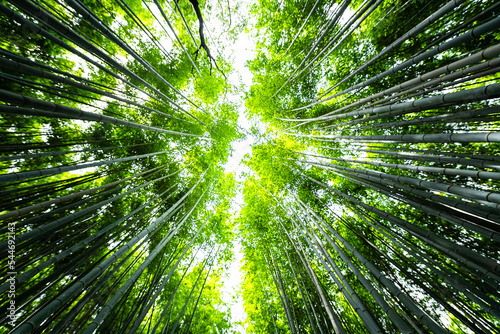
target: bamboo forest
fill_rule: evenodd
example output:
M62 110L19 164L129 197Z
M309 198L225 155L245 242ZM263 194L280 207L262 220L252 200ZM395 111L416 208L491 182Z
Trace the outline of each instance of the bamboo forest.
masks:
M288 333L292 334L433 333L500 333L500 1L491 0L1 0L0 5L0 223L1 234L0 333Z

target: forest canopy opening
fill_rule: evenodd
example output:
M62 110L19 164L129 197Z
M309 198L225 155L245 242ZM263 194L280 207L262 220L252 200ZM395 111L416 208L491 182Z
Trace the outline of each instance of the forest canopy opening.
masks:
M0 4L0 253L0 265L6 274L0 283L1 332L12 333L500 333L500 121L500 3L493 0L420 1L407 0L279 0L9 0ZM230 282L236 270L241 273L241 282Z

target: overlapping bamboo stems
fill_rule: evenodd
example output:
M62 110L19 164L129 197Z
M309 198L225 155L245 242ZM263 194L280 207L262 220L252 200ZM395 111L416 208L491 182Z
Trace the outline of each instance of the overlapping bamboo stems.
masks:
M122 217L93 234L87 238L73 245L69 248L59 253L53 257L23 273L16 276L16 283L20 284L36 275L53 264L69 256L84 246L88 245L116 227L123 222L126 221L145 208L152 207L140 217L143 217L147 214L155 211L164 203L176 193L172 192L168 196L164 196L176 186L173 186L156 196L128 214ZM113 234L109 235L109 239L112 240L116 237L120 236L122 232L132 225L135 220L132 220ZM0 286L0 293L9 288L7 283ZM152 206L152 202L157 199L161 199L161 201Z
M202 246L201 244L196 251L187 267L185 268L184 272L177 285L174 291L171 295L169 300L163 310L155 325L152 330L154 334L161 323L166 313L174 299L184 278L195 259L198 252ZM178 259L174 266L172 268L162 284L160 290L164 288L165 285L169 280L188 250L190 249L189 243L184 249L183 253ZM167 330L170 322L170 317L172 309L171 307L169 317L162 331L163 332ZM191 243L192 241L195 239L191 239Z
M134 307L127 312L125 310L126 302L133 290L129 289L130 293L123 297L120 306L115 307L113 311L108 317L109 320L102 325L101 328L116 333L124 333L129 324L133 321L137 313L142 311L145 305L145 301L149 299L159 280L169 264L170 263L163 263L166 252L162 250L158 264L155 269L151 268L149 271L153 271L153 275L149 274L149 278L145 275L148 280L146 283L147 289L142 289L139 294L135 299ZM170 255L171 261L173 258L173 252ZM119 315L119 321L115 320ZM126 314L126 319L123 318ZM107 327L106 324L110 324Z
M474 210L476 214L455 210L446 206L436 204L428 200L430 196L428 192L399 185L395 182L369 177L369 176L350 173L344 171L340 173L334 172L342 177L350 180L356 183L370 187L400 201L405 202L421 211L443 219L447 221L494 240L500 241L500 226L490 221L496 217L493 215L487 219L476 216L477 213L485 213ZM412 193L420 195L422 198L412 196L400 190L395 190L394 188L409 190ZM391 189L383 184L395 187ZM368 180L362 182L360 179Z
M307 162L308 164L312 164L319 166L352 172L359 174L363 174L402 183L429 190L448 193L455 196L464 197L480 203L495 209L499 208L500 193L496 192L479 190L455 185L451 185L433 181L428 181L410 177L394 175L373 170L352 168L319 162Z
M379 326L370 313L363 302L351 286L335 263L333 259L324 246L316 233L314 229L309 230L305 224L306 223L297 218L297 222L301 222L300 224L296 223L297 229L304 232L302 234L320 262L333 280L350 305L358 315L370 333L383 333Z
M169 149L164 151L156 152L120 158L84 163L68 166L63 166L43 169L21 172L12 173L8 174L0 175L0 183L14 182L42 176L48 176L60 174L66 172L79 170L93 167L97 167L112 164L130 161L154 156L161 154L169 153Z
M80 278L77 282L60 294L58 298L54 299L36 312L27 319L23 321L14 329L13 333L23 333L28 330L29 331L35 328L41 323L51 317L51 315L62 307L73 298L82 292L111 265L123 255L140 240L153 230L165 224L179 206L184 205L184 201L203 179L208 169L200 176L200 178L182 197L157 219L147 227L140 232L118 250L100 264L96 266L84 276Z
M5 154L12 152L29 152L32 150L47 150L54 149L58 147L79 146L94 144L99 145L111 145L123 139L123 138L110 139L98 138L100 139L85 138L85 136L81 136L81 137L73 139L66 140L62 140L58 143L48 143L37 138L34 138L32 143L25 143L19 142L15 143L11 143L0 145L0 147ZM41 132L39 133L35 133L30 137L37 137L41 135L46 135L46 132ZM63 132L59 132L58 135L62 135L67 134ZM11 135L17 133L8 133L7 136Z
M170 35L164 25L154 12L149 5L147 1L143 0L142 0L142 4L145 6L152 16L158 23L160 26L162 30L169 39L174 43L174 40ZM166 57L171 60L173 60L173 57L169 55Z
M370 205L364 203L355 198L333 188L322 182L310 177L298 170L294 170L303 176L356 205L365 209L383 218L399 227L450 258L474 269L489 277L497 282L500 282L500 277L498 274L500 267L497 261L485 257L463 246L457 245L439 236L435 233L416 225L410 223L400 218Z
M294 248L295 252L299 257L302 266L297 266L302 287L304 291L307 298L308 303L311 309L315 319L318 330L319 329L320 333L324 333L323 328L329 329L329 325L327 319L328 315L326 316L322 313L323 309L318 309L313 302L312 297L309 292L305 284L308 276L311 281L309 281L313 286L313 292L317 293L316 298L319 297L322 304L325 302L321 299L321 293L324 293L323 290L320 294L317 289L322 287L315 284L311 275L315 275L313 271L312 273L305 264L305 255L301 255L300 251L304 251L303 249L299 250L296 246L292 244ZM291 237L286 229L282 227L291 243ZM304 277L304 273L298 269L302 269L307 273L307 277ZM330 307L329 303L326 307ZM321 319L323 323L322 326ZM333 313L333 309L331 312Z
M288 121L304 121L301 123L291 128L306 124L312 121L328 120L340 118L331 115L347 108L360 105L375 98L385 96L390 93L395 92L403 88L418 84L430 78L449 72L454 69L458 69L483 59L487 59L495 56L498 52L499 47L496 45L466 58L455 62L448 68L444 66L394 87L341 108L333 111L314 119L282 119ZM486 23L473 29L467 33L463 34L448 42L407 61L394 67L387 71L359 84L353 86L326 99L319 101L307 106L292 110L297 111L304 109L359 88L365 87L372 83L413 64L424 60L423 56L430 57L438 53L465 42L496 29L500 26L500 20L494 19ZM444 79L436 79L427 85L431 85L437 82L449 80L456 77L461 77L470 70L464 70L448 76ZM490 63L488 62L477 66L478 69L488 67ZM401 110L399 113L387 113L387 116L391 116L401 114ZM344 115L357 115L355 110L355 112L343 114ZM407 94L408 92L404 92L399 95ZM363 123L368 119L362 119ZM409 92L414 91L412 88Z
M142 189L155 182L160 181L169 177L170 175L158 177L150 181L145 182L123 193L111 197L101 201L101 202L94 204L80 210L48 223L39 226L24 233L17 235L16 237L18 244L17 246L18 250L30 245L33 241L38 240L51 233L55 230L74 222L78 219L84 217L93 212L128 195L136 192L137 190ZM0 245L0 251L4 254L7 250L7 240ZM115 192L115 189L106 192L109 194ZM125 185L118 188L121 189L125 187Z
M318 330L317 330L310 310L308 306L310 306L305 302L306 298L304 296L304 292L302 288L303 288L299 282L296 271L294 267L294 264L290 256L288 251L285 251L286 256L290 267L294 278L298 288L301 298L302 299L307 316L312 329L316 334ZM285 241L283 237L280 229L278 227L278 232L279 232L282 243L285 244Z
M141 303L140 309L136 308L132 310L127 323L118 327L120 328L122 333L125 333L128 325L131 321L137 322L137 313L141 314L143 313L147 303L150 300L153 289L150 289L151 293L146 298L145 297ZM155 283L155 289L157 290L159 289L158 284L164 276L165 273L170 266L170 262L167 266L158 266L163 268L162 272L158 280L156 285ZM153 314L152 311L142 330L144 330L145 326L149 324L149 329L151 325L150 321ZM132 328L131 332L137 332L138 329ZM121 312L117 309L116 313L118 314ZM156 295L153 299L153 302L156 298ZM153 305L153 312L155 307ZM109 323L112 319L108 320ZM180 243L176 246L178 247ZM172 257L173 262L174 257ZM141 318L141 322L142 320L144 318Z
M155 248L142 263L141 265L120 289L109 301L102 309L84 331L83 333L93 333L103 321L109 312L113 309L116 304L122 297L127 290L133 286L139 277L146 268L162 250L169 241L176 235L197 206L204 194L203 194L191 209L175 227L172 230L168 232ZM200 228L198 234L204 226L206 221Z
M478 37L499 27L500 20L492 19L486 23L473 29L467 33L458 36L446 42L435 48L420 54L378 75L359 84L351 86L346 90L323 99L309 105L308 107L318 103L322 103L335 97L358 88L365 87L371 83L386 77L389 75L420 62L446 50ZM376 55L343 78L335 83L335 85L326 90L320 98L327 95L334 89L343 83L352 78L371 65L399 47L407 40L417 35L422 32L434 22L441 18L465 2L464 0L454 1L449 2L430 16L415 26L402 36L393 42Z
M116 87L111 87L108 85L81 77L54 67L29 59L0 48L0 55L3 56L2 61L2 66L19 72L24 73L25 66L29 66L32 72L24 74L28 74L37 76L42 75L43 76L48 75L58 78L53 80L61 80L62 83L95 93L99 92L100 95L111 97L117 100L122 99L128 103L137 103L131 100L132 99L143 102L138 104L147 108L145 104L147 100L139 96L134 96L131 92L127 92ZM10 58L12 62L17 62L17 67L13 64L5 62L6 58ZM152 102L153 101L161 103L161 101L149 96ZM93 89L97 89L97 91L93 91Z
M197 45L197 42L192 33L187 22L178 4L178 0L175 0L174 3L179 14L183 22L184 26L185 27L193 42L193 45Z
M202 76L201 73L193 60L183 44L176 33L166 15L163 9L160 4L157 0L154 0L155 5L156 5L168 26L173 33L177 41L190 61L193 67L197 72L201 79Z
M6 190L0 191L0 196L5 199L6 203L1 206L2 211L15 211L16 208L22 207L34 201L43 201L50 197L49 196L58 192L85 184L90 184L114 172L119 172L125 168L121 165L120 167L101 171L93 172L78 176L66 179L33 184L23 187L19 186L25 182L15 182L3 187Z
M446 206L440 205L436 205L425 199L429 197L423 195L424 199L414 196L412 196L402 191L393 189L376 182L381 180L375 180L362 181L359 179L369 179L363 176L359 176L344 172L337 174L356 183L370 187L400 201L405 202L421 211L440 218L444 220L462 227L491 239L498 241L500 241L499 235L500 227L498 224L493 224L487 220L483 220L469 213L453 210L449 210ZM382 182L385 184L393 184L396 188L396 182ZM428 192L416 190L424 195L428 195Z
M322 49L301 71L294 76L294 79L298 77L307 70L311 71L318 66L325 60L346 40L351 36L353 32L357 29L366 18L373 13L383 1L379 0L376 3L375 0L367 1L360 5L356 14L352 16L349 20ZM333 43L334 43L342 36L344 37L339 41L332 47ZM315 62L328 50L329 50L316 64ZM350 29L346 34L345 32L350 28Z
M351 124L366 123L370 121L383 118L396 116L443 107L463 104L473 102L481 101L495 98L500 96L500 84L485 85L485 86L457 92L444 94L412 101L376 107L355 109L357 110L341 114L333 115L318 120L334 120L348 117L370 115L372 116L360 118L356 120L343 122L346 124ZM320 138L335 138L335 135L303 135L288 133L297 136L302 136ZM310 119L311 122L318 119ZM294 119L300 121L300 119Z
M451 197L447 197L437 194L416 188L407 186L398 182L397 177L393 176L381 177L370 175L357 173L356 177L373 181L377 184L382 184L389 185L395 188L411 193L429 200L441 203L448 207L456 208L463 212L469 213L483 218L490 221L500 224L500 216L495 212L498 212L496 208L471 202L468 202ZM490 226L491 222L483 221L482 224L486 224L491 229L495 230L499 229L495 225ZM321 168L330 168L327 166L322 166L318 164L315 165ZM337 166L346 172L349 171L341 166ZM418 186L415 182L413 186ZM388 180L389 177L392 180ZM458 213L461 215L464 213Z
M98 105L101 101L80 93L51 85L4 73L0 73L0 79L7 80L16 84L26 90L30 90L39 92L49 94L55 98L61 98L66 100L70 103L75 103L84 108L93 108L101 112L113 115L123 119L128 120L127 115L110 110L109 105L115 106L119 106L118 103L109 101L107 109ZM90 100L94 100L94 103L90 103Z
M65 151L56 151L37 153L27 154L15 155L0 157L0 161L22 160L33 159L37 159L45 157L53 157L63 155L69 155L79 153L87 153L99 151L105 151L123 149L142 146L151 145L151 143L142 143L140 144L134 144L121 146L117 146L97 148L90 148L77 150Z
M452 63L426 73L385 90L339 108L325 114L319 117L321 119L341 112L347 109L360 106L366 103L370 103L364 108L374 105L381 104L394 99L434 86L434 90L438 89L442 90L450 85L454 85L482 77L498 71L499 59L495 58L500 54L500 44L485 49L477 53ZM406 96L405 99L431 92L432 90L427 90L421 94L415 94L410 96ZM447 85L438 85L447 82L451 83ZM481 64L472 65L479 62ZM390 94L397 93L393 95Z
M380 122L369 123L371 121L395 116L399 116L411 113L412 109L400 110L396 112L387 112L376 115L344 121L329 125L322 126L317 128L317 131L335 128L350 128L355 124L367 123L366 125L356 127L356 131L362 131L366 129L377 129L395 126L415 125L447 123L470 123L479 122L484 123L499 120L494 108L482 108L482 109L457 112L450 114L443 114L432 116L424 116L417 119ZM460 83L469 81L478 78L499 72L500 67L496 67L477 74L458 80L453 81L445 85L440 86L393 101L394 105L402 100L418 96L427 95L436 90L443 90L448 87L457 85ZM395 97L401 96L410 91L415 91L428 84L425 84L413 89L395 95ZM500 57L483 64L494 63L500 64ZM432 108L419 108L412 111L420 112L428 110L432 110ZM442 104L442 107L461 105L454 102L450 104ZM476 101L472 97L472 100L462 100L463 104ZM442 81L447 79L445 75L435 81ZM489 98L495 99L496 95L493 95ZM468 69L460 71L461 72L468 72ZM457 73L453 76L458 76L462 73ZM384 103L385 107L391 103ZM371 103L370 106L378 103ZM382 100L389 100L389 98Z
M443 299L436 291L442 287L435 282L434 282L429 274L423 271L411 261L404 261L405 265L404 266L392 256L387 256L387 260L390 263L401 273L402 273L417 286L428 295L434 299L438 303L446 310L452 314L464 324L476 332L487 331L481 324L476 324L469 320L470 319L479 317L478 313L472 310L466 310L462 308L459 301L446 294ZM363 236L348 224L347 225L351 231L361 240L365 243L373 250L381 256L386 256L388 248L393 254L397 254L393 246L393 245L383 242L385 247L383 251L380 247Z
M468 166L484 168L488 168L500 170L500 163L485 158L496 158L493 156L489 156L485 157L474 154L460 153L458 157L453 156L455 153L448 154L448 156L442 156L438 154L445 154L448 152L441 152L423 151L426 153L412 154L402 153L397 150L399 149L391 150L387 149L383 150L379 150L374 147L376 149L363 149L359 148L355 151L380 155L380 157L374 157L380 159L408 160L426 162L436 162L444 164L448 164ZM500 111L500 107L495 107L491 108ZM327 146L322 148L328 148ZM435 155L431 153L437 153Z
M94 245L87 249L75 258L73 257L71 261L61 267L55 272L46 277L41 281L38 282L16 299L20 302L29 299L23 306L43 294L47 289L55 284L65 276L63 274L70 272L75 269L88 264L89 257L96 253L102 246L106 245L108 239L104 238L99 238ZM127 239L129 239L135 235L136 228L129 229L130 227L142 221L149 214L153 213L160 208L160 204L166 201L162 201L159 205L153 206L148 210L139 216L135 218L119 230L109 236L109 240L119 241L120 244L125 244ZM158 225L155 229L151 230L144 240L145 242L160 229L162 225ZM183 205L180 205L171 212L171 216L175 215ZM113 251L109 251L101 260L111 253ZM122 232L127 230L128 228L127 234L123 235ZM69 238L69 240L73 240L73 238ZM58 260L57 255L55 260Z
M149 169L132 175L126 178L115 181L96 187L79 191L60 197L35 204L0 215L0 220L4 220L9 218L13 218L24 215L30 212L40 210L51 206L55 204L58 204L73 200L77 198L85 196L107 188L112 187L127 181L164 168L169 164L165 164L160 166ZM181 171L185 168L180 169L169 174L169 176L173 176Z
M303 58L302 62L298 65L295 71L290 75L285 83L281 85L279 89L274 93L272 97L276 96L281 90L284 87L292 80L295 74L298 70L307 60L316 49L323 40L327 34L336 24L347 8L351 1L352 0L344 0L341 4L335 16L331 18L326 28L311 47L307 55Z
M152 307L156 300L167 284L177 268L180 262L184 257L188 250L190 250L193 244L200 232L201 228L200 229L195 236L193 236L188 244L185 248L184 251L175 264L164 278L161 284L158 288L155 294L148 303L142 312L138 316L135 320L130 333L136 330L138 330L141 323L144 318L151 307ZM211 214L206 220L205 224L211 218ZM168 307L168 303L165 309L165 311Z
M57 323L53 330L53 332L57 333L67 328L69 322L72 322L77 315L81 314L81 310L86 306L88 307L89 302L92 298L93 303L86 313L87 314L81 316L82 320L87 318L95 308L96 306L105 301L105 299L108 294L104 294L99 297L96 297L99 290L107 283L109 283L118 270L122 268L125 263L139 250L141 250L140 254L134 257L134 259L114 281L110 288L105 292L109 292L118 285L118 284L138 261L139 261L145 250L143 246L148 242L149 238L143 238L143 240L138 244L111 270L93 285L88 287L92 287L89 292L79 299L77 304L73 306L71 310Z
M102 71L129 86L148 96L158 102L162 102L151 94L132 83L128 80L118 75L90 57L84 54L57 37L46 30L35 24L18 13L0 3L0 11L10 18L14 19L15 21L24 26L35 34L38 34L79 57L88 63L93 65ZM138 81L142 83L143 79ZM157 92L153 88L153 91ZM160 96L162 95L160 91Z
M29 65L24 64L14 60L9 60L4 58L0 58L0 68L16 71L21 74L25 74L51 80L51 81L61 83L76 88L84 90L90 93L98 94L102 96L105 96L124 103L129 106L132 105L161 115L173 119L179 120L179 121L191 123L191 122L181 119L160 111L154 108L149 107L142 103L142 104L126 98L123 98L107 91L93 87L87 84L83 84L74 80L72 80L66 77L67 73L62 76L56 75ZM86 96L87 98L91 98L91 96Z
M208 261L212 260L204 280L193 309L192 315L188 321L187 332L191 325L194 315L196 311L199 300L204 289L206 283L214 264L220 249L220 245L218 248L213 257L211 257L212 253L214 250L215 246L213 246L210 253L205 260L202 268L195 283L194 284L192 289L178 317L171 330L170 334L174 334L179 324L180 320L183 316L191 298L192 294L194 291Z
M405 323L398 313L387 303L383 297L367 278L361 273L340 249L334 247L337 254L340 255L344 262L350 269L369 293L373 296L375 300L401 332L406 333L411 333L410 329ZM371 317L368 311L364 307L364 303L359 299L354 300L356 295L353 290L347 292L343 290L348 287L340 282L337 282L341 285L337 285L346 298L347 300L371 332L376 332L379 330L378 325ZM312 249L316 252L311 240L315 240L315 239L304 225L297 222L302 220L300 218L292 221L308 243ZM333 269L337 267L324 248L320 240L316 240L316 244L320 250L328 260ZM328 265L324 261L319 253L316 253L317 257L322 263L327 271L329 270ZM332 273L332 279L337 280ZM344 277L340 272L339 277ZM294 216L298 216L296 212Z
M278 205L284 210L287 215L291 220L296 229L303 235L310 247L317 256L319 255L314 248L310 242L307 236L304 234L302 225L296 222L301 222L301 219L296 211L289 205L287 210L284 206L285 205L278 202ZM352 299L350 295L346 297L344 288L337 279L336 277L331 277L339 289L345 296L349 303ZM321 257L318 258L325 268L330 275L329 268ZM360 311L360 308L356 306L356 303L351 303L355 312ZM369 322L371 321L366 319L365 314L360 317L365 321ZM291 241L292 242L291 236L289 237ZM321 245L318 246L321 248Z
M166 101L174 105L179 109L196 119L203 124L205 124L185 110L175 102L157 89L111 57L88 41L69 27L60 22L48 12L26 0L15 1L14 5L35 17L44 21L47 25L60 34L83 49L94 54L103 60L112 67L116 69L140 83L163 98ZM197 108L202 109L187 98L167 81L145 60L141 57L122 41L114 35L115 34L105 27L84 8L72 0L66 1L71 7L105 35L110 40L128 53L150 73L172 89L179 95L185 99Z
M366 222L369 226L382 234L385 238L398 247L401 252L405 252L425 266L436 275L442 279L452 288L462 293L493 316L500 320L500 308L495 300L483 291L479 290L476 285L470 283L461 275L457 274L456 269L454 272L449 269L450 264L439 261L432 258L427 251L418 247L379 222L371 216L352 205L347 204L350 210L356 214L361 219ZM490 293L498 298L498 291L494 290L489 290ZM476 276L475 280L481 280L483 278L472 273L471 274Z
M335 230L327 224L311 209L299 199L295 198L298 203L314 217L313 221L318 229L322 232L324 227L345 247L370 271L380 284L390 291L404 306L408 308L415 317L435 333L446 333L446 331L423 311L404 293L389 279L382 273L356 249ZM335 243L325 232L323 235L340 256L342 257L340 249L335 244ZM350 261L347 256L343 260L347 263ZM353 270L354 266L350 269Z
M294 242L289 232L281 222L280 224L285 233L288 237L292 246L293 246L309 276L320 298L322 303L325 308L332 326L337 332L341 331L345 332L344 328L341 326L340 321L338 317L334 312L321 286L320 285L315 273L311 266L310 266L308 257L299 240L298 249L296 242ZM266 192L274 198L278 205L288 216L294 223L294 214L289 212L277 198L265 188L261 186Z
M62 105L44 101L11 92L0 90L0 96L4 101L18 105L18 107L7 105L0 105L0 112L14 114L21 114L31 116L41 116L53 118L70 119L75 119L91 121L102 123L106 123L145 130L176 135L199 137L201 136L182 132L172 131L124 120L108 116L94 113ZM30 108L22 108L24 107L32 107Z
M412 280L439 303L469 326L472 329L477 331L477 327L466 318L471 316L466 313L463 315L456 309L450 305L437 294L434 291L443 289L445 287L438 286L434 279L422 272L420 267L415 266L414 262L408 260L406 256L402 256L397 251L405 251L407 247L395 248L393 244L387 242L387 239L375 236L382 243L388 248L392 250L393 254L388 256L386 252L378 248L378 246L359 233L349 221L344 217L340 217L337 213L332 211L332 213L360 239L361 239L370 247L374 249L378 252L401 271L405 273L410 280ZM394 255L400 258L400 260L418 273L419 273L420 277L416 277L410 273L402 266L394 260ZM367 215L365 216L356 208L346 203L346 205L362 219L366 222L368 218L374 219ZM462 306L457 305L458 300L447 295L447 300L451 300L456 305L461 309ZM432 290L421 283L422 282L426 282L432 286ZM477 311L470 309L471 313L476 313L474 317L478 317ZM422 258L419 257L421 263L425 263ZM379 232L380 228L374 228ZM390 241L394 241L393 239L389 237ZM382 234L386 237L386 232ZM371 223L368 225L373 227ZM492 326L490 322L488 326Z
M166 59L173 60L172 56L167 52L160 42L156 37L144 23L140 18L128 5L125 1L115 0L115 1L122 9L141 30L147 37L157 48L159 50L161 50ZM79 6L85 9L89 14L94 15L94 14L81 0L76 0ZM112 31L99 17L95 16L95 17L107 30ZM120 39L124 44L128 44L119 36L115 36ZM119 21L114 14L113 19L114 22Z
M368 146L362 143L348 143L348 148L338 148L323 146L319 147L330 149L346 149L363 152L369 152L373 149L376 150L378 149L384 152L406 152L424 154L447 157L471 158L478 159L488 161L500 161L500 157L493 155L488 155L471 153L451 152L444 151L442 150L438 151L429 149L424 150L413 147L405 147L400 145L394 146L390 146L390 144L382 143L372 143ZM458 164L464 164L464 161L462 161Z
M219 250L217 250L215 254L210 267L205 278L199 293L191 315L189 319L188 324L186 330L182 332L188 334L191 327L194 316L197 310L198 305L205 287L206 283L208 279L213 266L215 263L215 259L217 259L217 257Z
M79 211L38 227L15 237L20 245L17 247L21 248L24 242L42 237L47 234L68 224L73 222L79 218L83 217L94 211L99 209L104 206L114 202L130 194L134 193L138 190L146 187L149 185L167 178L170 176L162 176L147 182L146 182L123 193L112 197L90 206ZM5 242L0 245L0 250L3 252L7 247Z
M419 262L426 265L431 271L451 285L448 288L452 287L463 293L473 301L479 305L487 312L495 316L499 314L495 309L497 303L488 296L484 292L480 291L474 286L466 281L461 276L454 273L437 261L432 259L429 255L422 250L417 248L405 239L398 235L369 216L352 206L350 206L351 210L372 227L383 234L387 238L401 249L416 257ZM493 324L477 314L476 310L470 308L469 303L462 303L462 306L459 306L460 309L468 308L472 313L476 313L475 318L486 326L493 328ZM395 238L399 238L403 244L392 238L391 235ZM490 290L490 293L496 294L497 290ZM482 280L482 276L478 276L478 280ZM484 301L490 302L491 305L486 304ZM424 279L430 283L433 283L428 279ZM422 257L417 255L417 253L422 254ZM370 219L371 223L366 219ZM476 296L481 296L480 299ZM440 291L442 288L438 288Z
M399 127L411 125L443 124L474 123L483 125L482 129L488 131L487 123L492 123L490 127L490 131L495 130L495 123L498 119L497 113L493 109L487 110L485 108L460 112L430 116L425 116L426 112L433 109L425 109L419 108L414 110L408 109L374 115L367 117L360 117L317 128L318 131L335 128L344 128L340 130L355 129L355 132L364 133L366 129L372 129L376 130L385 129L391 127ZM407 119L395 121L371 122L371 121L414 113L418 113L423 112L423 117L419 118ZM459 126L455 125L453 129L457 132L470 130L470 126ZM451 104L443 104L441 107L459 106L460 104L453 103ZM497 73L500 68L489 70L487 74ZM471 102L477 102L474 100L464 100L463 104ZM352 127L357 124L366 124L366 125ZM427 91L417 94L419 95L427 94ZM494 95L488 98L494 99L498 96ZM490 116L489 118L482 115ZM453 85L454 83L448 84Z
M16 228L25 226L29 225L33 227L41 225L45 222L51 217L58 214L77 208L86 203L89 203L97 199L97 198L107 196L121 190L125 188L125 185L121 185L107 191L101 192L95 195L74 202L54 209L42 214L29 218L23 220L11 221L11 223L14 223ZM7 231L7 228L5 228L0 230L1 231ZM57 190L53 192L52 193L56 192Z
M358 164L396 169L407 170L419 172L434 173L450 176L458 176L466 178L468 177L472 178L500 180L500 172L476 171L443 167L434 167L403 164L398 164L374 161L369 160L357 159L340 158L321 156L322 155L304 153L300 152L300 154L313 157L327 159L339 162L342 162L350 164Z

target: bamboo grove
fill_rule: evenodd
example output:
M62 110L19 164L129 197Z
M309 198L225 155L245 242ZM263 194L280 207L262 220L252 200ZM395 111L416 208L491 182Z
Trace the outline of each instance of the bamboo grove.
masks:
M197 33L200 21L190 2L144 1L43 1L18 0L1 3L0 88L1 137L0 156L2 259L1 306L1 332L20 333L134 333L138 332L185 333L207 333L224 332L230 328L230 314L220 296L221 277L232 254L232 231L229 206L236 187L234 177L224 172L223 166L231 151L230 142L242 136L237 126L236 106L225 97L231 89L224 77L230 67L217 50L220 41L209 36L210 27L204 23L204 42L211 46L212 58L192 54L201 47ZM209 7L203 7L205 16L216 15Z
M256 18L257 57L248 64L256 77L245 102L248 110L268 123L268 135L262 134L245 161L250 170L244 187L245 204L238 219L245 257L243 291L249 333L500 333L500 211L499 172L500 22L498 1L375 1L262 1L251 11Z
M428 1L424 0L255 0L244 20L237 15L244 2L196 0L8 0L0 3L0 212L2 280L0 284L1 332L15 333L235 333L230 311L221 298L221 280L233 257L233 243L241 243L244 257L241 290L247 318L243 325L247 333L500 333L500 136L498 119L500 112L500 2L491 0ZM235 142L246 135L237 123L239 103L245 103L247 117L266 123L247 132L257 140L243 162L249 169L242 187L244 206L235 218L230 211L239 185L234 175L223 170ZM227 78L234 70L222 50L230 47L244 27L256 40L256 58L247 64L255 77L244 101L233 97L241 89ZM221 27L212 26L216 16Z

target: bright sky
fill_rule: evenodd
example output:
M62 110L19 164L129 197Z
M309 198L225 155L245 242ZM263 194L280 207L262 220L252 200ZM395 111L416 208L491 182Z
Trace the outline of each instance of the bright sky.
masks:
M226 45L223 52L224 58L233 62L234 71L229 75L228 80L231 85L244 85L238 95L228 96L229 100L239 105L239 114L238 125L249 133L251 125L245 114L245 109L244 92L248 91L252 82L253 75L246 66L246 62L254 58L255 43L250 38L250 34L246 34L244 29L238 37L234 45ZM238 292L242 278L240 271L243 255L241 252L241 245L238 240L234 246L235 259L230 265L229 276L223 279L222 295L222 299L230 306L233 326L234 329L240 333L246 333L245 327L238 323L246 320L246 314L243 308L243 301ZM232 143L233 151L224 167L227 173L233 172L237 181L243 181L241 173L249 169L240 162L247 153L251 154L251 147L255 140L254 136L248 135L242 140L237 142ZM238 213L243 202L243 197L239 189L237 195L233 203L231 210L234 216ZM212 19L208 24L212 35L216 34L220 27L213 26L218 22ZM247 18L247 8L241 8L239 12ZM249 4L248 0L243 6Z
M243 308L243 302L242 297L238 295L237 290L239 289L242 277L240 271L243 255L241 252L241 245L239 241L234 246L235 259L231 264L229 272L229 276L224 282L222 290L224 300L231 304L231 308L232 320L234 328L241 333L246 333L245 329L237 323L242 322L247 318ZM250 87L253 77L249 69L245 65L247 60L253 59L253 43L249 40L248 36L243 31L238 40L234 46L234 50L240 50L234 64L235 72L233 76L240 75L246 91ZM244 181L240 174L248 169L240 162L246 153L251 153L251 149L254 139L251 135L247 135L243 140L232 143L233 151L224 167L226 172L233 172L237 181ZM240 103L238 125L246 130L250 130L250 123L244 114L245 106L243 92L237 96L241 101ZM243 203L243 199L240 188L232 206L233 215L237 213ZM233 77L228 79L232 81Z

